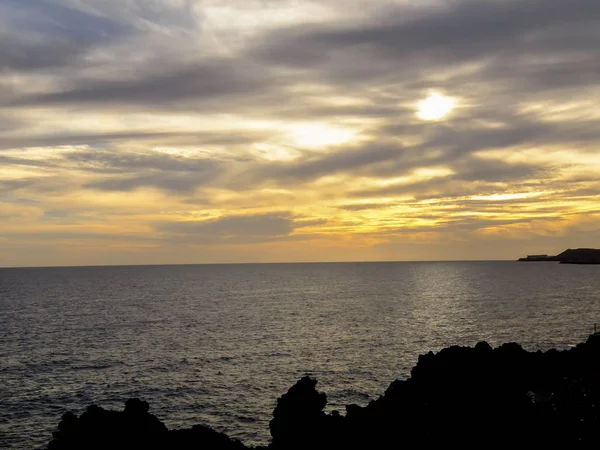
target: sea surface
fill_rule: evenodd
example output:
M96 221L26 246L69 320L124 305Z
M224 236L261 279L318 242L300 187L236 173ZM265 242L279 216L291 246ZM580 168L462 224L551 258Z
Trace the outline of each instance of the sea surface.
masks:
M381 395L393 379L407 377L420 354L454 344L471 346L484 339L493 345L514 340L529 349L565 348L586 339L595 322L600 322L600 266L561 265L554 263L480 262L420 262L416 263L356 263L157 266L0 269L0 447L35 449L46 445L62 414L70 410L80 414L88 404L121 409L125 400L135 396L149 401L152 411L171 428L203 423L250 444L266 444L269 439L268 423L277 398L306 373L319 379L318 389L328 394L328 409L344 410L344 404L365 404Z

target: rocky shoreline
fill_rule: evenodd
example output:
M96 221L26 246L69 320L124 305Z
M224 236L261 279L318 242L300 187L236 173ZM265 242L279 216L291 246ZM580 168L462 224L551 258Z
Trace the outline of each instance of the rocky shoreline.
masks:
M305 376L279 398L270 423L272 442L267 446L255 449L381 449L408 446L432 447L457 445L468 448L510 445L540 447L544 446L574 448L590 447L600 442L600 335L594 333L586 342L566 351L527 352L514 342L494 348L482 341L473 348L452 346L435 353L421 355L408 380L393 381L383 396L364 407L348 405L344 414L323 412L327 400L326 395L316 390L317 381ZM71 413L64 414L47 448L51 450L98 449L207 449L242 450L248 448L242 443L202 425L180 430L170 430L149 412L148 402L130 398L122 412L111 411L92 405L79 417Z

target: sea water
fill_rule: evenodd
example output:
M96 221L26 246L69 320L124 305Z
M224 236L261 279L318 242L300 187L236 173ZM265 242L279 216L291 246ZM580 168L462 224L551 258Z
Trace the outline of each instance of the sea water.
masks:
M600 317L600 266L561 265L556 263L483 262L436 262L390 263L362 263L144 266L0 269L0 447L40 448L46 445L62 414L69 410L80 413L91 403L121 410L126 399L136 397L149 401L153 413L170 428L204 424L251 444L266 444L269 440L268 424L276 399L306 373L319 379L318 389L328 394L328 410L344 410L344 404L364 404L380 395L394 379L408 377L420 354L452 345L474 345L483 339L494 345L514 340L529 349L564 348L584 340Z

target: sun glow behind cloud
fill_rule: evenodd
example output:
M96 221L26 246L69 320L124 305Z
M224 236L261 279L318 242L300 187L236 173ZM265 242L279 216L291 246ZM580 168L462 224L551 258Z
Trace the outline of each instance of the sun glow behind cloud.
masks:
M342 144L351 141L355 136L355 132L350 129L331 126L323 124L300 124L298 125L292 125L285 127L288 129L294 143L301 147L323 149L329 146Z

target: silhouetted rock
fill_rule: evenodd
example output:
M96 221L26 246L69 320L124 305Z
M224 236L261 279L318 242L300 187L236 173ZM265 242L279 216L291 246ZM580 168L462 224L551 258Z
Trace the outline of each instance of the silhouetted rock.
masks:
M186 430L175 430L169 431L163 423L153 415L148 413L149 407L147 402L136 399L130 399L125 404L124 412L108 411L95 405L89 406L83 414L78 418L70 412L65 414L58 426L58 431L53 433L54 439L48 446L48 450L104 450L113 449L117 450L144 449L154 450L173 449L190 449L240 450L246 448L243 444L209 428L198 425Z
M587 448L600 444L600 335L595 335L568 351L527 352L519 344L509 343L494 349L483 341L473 348L453 346L436 353L421 355L408 380L395 380L388 388L383 396L364 407L348 405L344 417L337 412L325 414L326 396L316 390L317 381L305 376L279 398L270 423L272 441L266 449L377 449L405 447L459 446L469 448L514 446L538 448L542 447ZM78 418L70 412L64 415L48 448L52 450L75 449L214 449L241 450L246 448L243 444L209 428L198 425L186 430L168 430L157 418L149 413L149 403L135 399L127 401L123 412L107 411L93 404Z
M300 380L278 399L276 407L273 412L273 418L270 423L270 428L273 448L310 448L314 441L319 439L319 435L324 425L325 417L323 410L327 402L326 395L316 391L317 381L307 376Z
M186 450L199 449L234 450L247 449L240 441L230 439L227 435L215 431L208 427L200 425L194 425L191 429L175 430L169 432L168 446L163 448L168 449Z
M584 248L580 248L576 249L568 249L559 254L554 256L542 255L529 255L523 258L519 258L518 261L531 262L536 262L557 261L563 264L600 264L600 249Z

